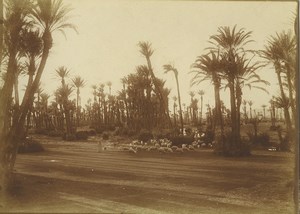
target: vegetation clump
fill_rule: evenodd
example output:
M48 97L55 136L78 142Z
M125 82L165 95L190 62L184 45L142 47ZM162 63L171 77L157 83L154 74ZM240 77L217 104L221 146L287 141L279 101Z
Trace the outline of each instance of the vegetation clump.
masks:
M30 153L41 152L45 151L45 150L42 145L42 144L35 140L30 138L25 138L27 139L24 139L22 143L19 145L18 149L18 153Z

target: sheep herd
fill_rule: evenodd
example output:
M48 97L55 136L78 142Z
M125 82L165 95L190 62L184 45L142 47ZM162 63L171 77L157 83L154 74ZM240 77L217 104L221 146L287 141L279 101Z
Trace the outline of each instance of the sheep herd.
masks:
M172 145L172 142L168 139L164 138L166 139L152 139L147 142L140 141L136 140L132 141L129 145L125 146L122 148L124 151L128 151L135 154L143 151L146 152L156 152L164 154L167 153L181 153L194 151L198 148L205 146L207 145L205 143L205 145L198 140L193 141L191 144L182 144L178 146L174 145ZM211 147L210 145L207 146Z

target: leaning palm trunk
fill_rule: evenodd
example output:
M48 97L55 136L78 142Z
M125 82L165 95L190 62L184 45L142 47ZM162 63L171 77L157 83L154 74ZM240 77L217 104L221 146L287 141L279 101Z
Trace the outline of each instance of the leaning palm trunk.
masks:
M181 129L181 133L183 136L183 118L182 114L181 101L180 91L178 79L178 75L175 75L176 79L177 88L178 98L179 105L179 109L180 113L179 111L180 119Z
M291 69L289 65L286 65L286 70L287 68L286 75L288 84L289 96L290 104L292 111L292 120L295 126L295 122L294 122L296 118L296 106L294 100L292 84L291 75Z
M279 85L280 89L281 96L283 101L285 105L284 106L284 114L286 122L286 126L288 133L291 129L291 121L290 117L289 110L287 103L287 99L283 89L282 80L281 81L280 71L278 67L277 66L276 72Z

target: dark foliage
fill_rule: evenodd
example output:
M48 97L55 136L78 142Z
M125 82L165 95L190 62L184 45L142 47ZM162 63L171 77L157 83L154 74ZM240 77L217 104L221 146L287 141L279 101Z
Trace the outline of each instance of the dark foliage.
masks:
M270 141L270 137L268 133L261 133L256 136L252 133L248 133L249 141L252 145L260 145L264 147L266 147L273 146L271 142Z
M48 136L55 137L63 137L64 133L63 131L56 130L52 130L48 132Z
M175 137L171 137L170 139L172 143L172 145L179 146L181 146L183 144L188 144L188 145L192 144L193 140L194 142L194 137L192 136L177 136Z
M238 157L247 156L251 155L251 151L250 142L246 140L240 140L239 142L235 142L235 140L231 133L228 133L227 135L226 133L223 139L225 141L221 142L221 141L216 143L214 146L214 151L216 154L231 157Z
M18 153L29 153L40 152L44 151L44 149L42 145L42 144L35 140L29 138L27 139L26 139L20 144L18 149Z
M104 132L102 136L103 140L108 140L109 138L109 134L105 132L105 134Z
M86 131L77 131L76 134L76 140L87 140L88 138L88 133L90 132Z
M148 131L142 130L139 135L138 138L139 142L140 141L146 142L153 138L153 134L152 133Z

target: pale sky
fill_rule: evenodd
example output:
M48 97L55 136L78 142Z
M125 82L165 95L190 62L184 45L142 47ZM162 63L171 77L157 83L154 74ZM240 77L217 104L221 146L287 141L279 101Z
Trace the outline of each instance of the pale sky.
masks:
M233 27L236 23L238 28L244 28L248 31L253 31L252 38L256 41L247 47L255 49L262 49L269 36L284 30L293 29L293 22L296 10L296 2L265 2L187 1L111 1L89 0L64 0L65 4L70 4L74 9L70 21L78 27L79 34L67 30L67 41L62 34L54 34L54 46L51 51L42 79L42 85L47 93L53 95L53 91L60 85L59 79L55 77L55 70L60 66L65 66L71 70L72 76L78 75L86 80L86 86L81 90L82 106L84 106L88 98L92 98L92 90L91 85L112 81L112 93L114 94L121 89L120 79L135 71L136 66L146 63L137 46L139 41L148 41L152 43L152 47L155 51L151 59L155 74L166 81L166 86L172 89L170 98L176 95L176 87L173 73L164 74L162 68L164 64L172 63L179 71L179 82L181 89L182 102L188 104L190 99L188 92L205 90L204 103L214 104L213 87L209 82L190 88L190 81L193 75L189 74L190 66L199 55L206 53L205 48L210 46L208 42L210 36L217 33L218 26L228 26ZM278 93L278 88L276 76L274 71L273 67L260 69L261 78L268 80L272 85L268 88L270 95L254 89L250 91L244 90L244 99L254 101L254 108L261 108L261 104L268 104L271 96ZM229 107L229 90L221 93L221 95L227 107Z

